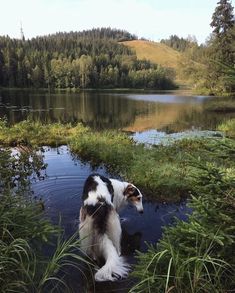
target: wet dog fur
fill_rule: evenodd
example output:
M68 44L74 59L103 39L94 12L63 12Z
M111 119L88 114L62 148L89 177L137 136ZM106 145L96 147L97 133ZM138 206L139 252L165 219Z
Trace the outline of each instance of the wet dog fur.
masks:
M105 263L95 274L95 281L113 281L119 278L123 278L127 276L130 268L121 255L121 234L122 234L120 221L118 213L129 201L141 213L143 212L142 195L140 191L132 183L123 182L116 179L109 179L98 174L92 174L87 179L84 185L82 198L83 204L80 210L80 221L79 230L81 242L81 249L95 260L103 258Z

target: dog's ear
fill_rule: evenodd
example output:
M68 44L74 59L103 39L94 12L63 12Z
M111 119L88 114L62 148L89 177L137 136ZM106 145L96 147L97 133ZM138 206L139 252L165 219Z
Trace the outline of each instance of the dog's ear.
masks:
M135 190L136 189L132 186L134 185L129 184L128 185L124 191L124 196L130 197L129 196L133 195L133 194Z

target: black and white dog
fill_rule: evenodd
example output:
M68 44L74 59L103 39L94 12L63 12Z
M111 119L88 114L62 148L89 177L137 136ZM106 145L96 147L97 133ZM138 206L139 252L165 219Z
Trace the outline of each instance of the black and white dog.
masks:
M95 281L113 281L119 278L126 277L130 269L128 264L126 264L121 256L121 249L120 245L121 239L121 226L118 211L129 202L134 205L139 212L143 214L142 195L138 188L132 184L127 182L123 182L116 179L109 179L98 174L92 174L87 179L84 186L82 200L83 200L83 204L80 210L80 220L79 231L81 242L81 249L95 260L102 258L105 260L105 264L95 273Z

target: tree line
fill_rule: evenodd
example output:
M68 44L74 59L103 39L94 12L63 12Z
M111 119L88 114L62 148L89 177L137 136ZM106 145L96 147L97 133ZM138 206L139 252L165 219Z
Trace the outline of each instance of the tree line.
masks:
M213 14L210 25L212 28L212 33L208 38L205 44L199 45L194 37L190 37L186 39L173 35L166 39L162 40L161 42L183 53L183 57L180 61L179 66L179 71L183 79L187 78L191 80L195 87L201 90L205 89L205 92L211 94L235 94L235 80L234 76L235 64L235 21L233 7L230 0L219 0Z
M137 37L125 31L108 28L102 28L80 32L58 33L51 35L34 38L29 40L21 39L13 39L7 36L0 36L0 86L7 87L29 87L64 88L147 88L165 89L174 88L173 75L169 70L145 60L137 60L136 54L119 42L136 39Z

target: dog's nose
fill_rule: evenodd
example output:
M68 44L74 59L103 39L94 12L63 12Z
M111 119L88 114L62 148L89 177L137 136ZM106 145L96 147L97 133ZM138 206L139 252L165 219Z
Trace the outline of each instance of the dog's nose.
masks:
M140 210L139 213L143 214L145 212L142 210Z

